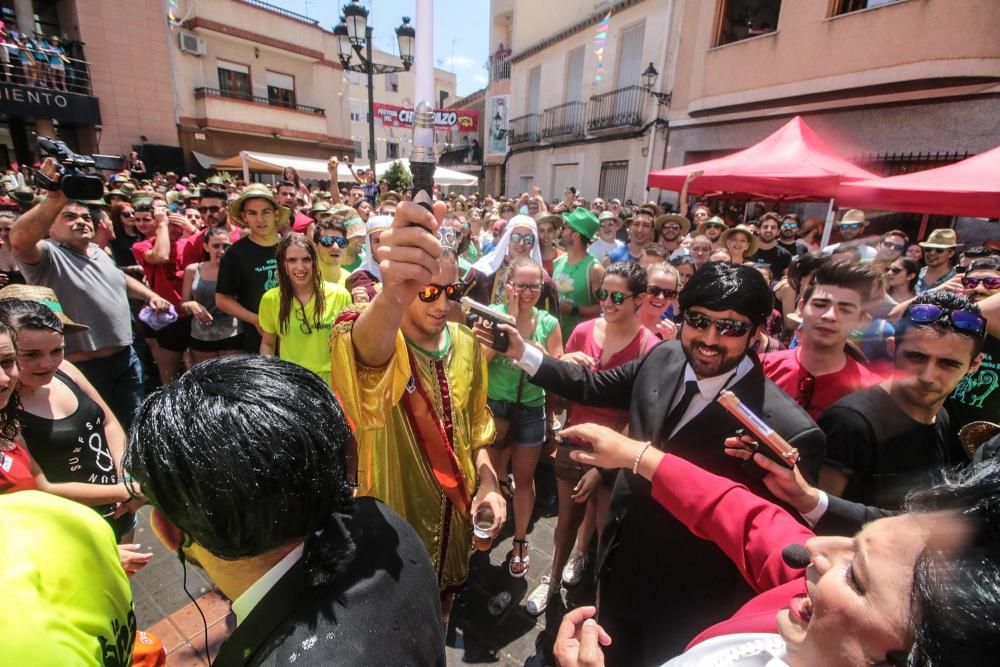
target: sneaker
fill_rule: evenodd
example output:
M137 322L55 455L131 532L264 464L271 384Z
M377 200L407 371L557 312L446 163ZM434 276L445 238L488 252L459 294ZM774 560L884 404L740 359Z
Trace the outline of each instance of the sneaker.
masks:
M573 586L577 584L581 581L587 565L586 553L580 551L574 547L562 573L562 582L567 586Z
M526 611L533 616L537 616L541 614L545 611L548 602L553 593L550 583L550 577L547 575L541 578L539 584L532 593L528 596L526 604Z

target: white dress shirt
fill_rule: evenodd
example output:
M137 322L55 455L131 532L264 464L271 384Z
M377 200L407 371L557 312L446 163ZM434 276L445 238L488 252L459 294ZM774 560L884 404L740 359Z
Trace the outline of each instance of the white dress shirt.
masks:
M263 598L302 556L305 544L299 544L287 554L232 602L231 608L236 618L237 625L241 624Z

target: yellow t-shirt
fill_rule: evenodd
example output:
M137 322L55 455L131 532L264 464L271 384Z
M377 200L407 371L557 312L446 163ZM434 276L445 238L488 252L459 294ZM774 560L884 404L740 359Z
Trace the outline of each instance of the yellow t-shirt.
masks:
M303 309L297 301L293 301L292 308L286 327L282 330L278 320L280 301L280 288L276 287L265 292L259 306L260 327L265 333L278 335L279 357L313 371L331 385L331 361L329 349L329 340L332 324L343 309L352 303L350 293L339 284L323 282L325 306L322 318L317 325L314 314L315 298L310 300Z

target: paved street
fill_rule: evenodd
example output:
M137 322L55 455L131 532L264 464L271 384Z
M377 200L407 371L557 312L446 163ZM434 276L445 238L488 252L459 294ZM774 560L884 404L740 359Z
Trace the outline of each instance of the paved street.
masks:
M535 619L524 611L524 599L548 570L551 557L555 515L554 484L549 468L541 465L538 474L538 499L535 516L529 533L530 569L525 579L512 579L507 570L506 560L511 550L511 521L490 553L477 552L472 556L470 582L456 600L447 637L448 665L472 664L521 665L538 666L552 664L550 650L554 631L566 608L552 603L545 614ZM148 521L149 508L142 508L136 539L146 551L153 551L155 555L151 563L132 579L136 612L140 629L152 629L168 649L168 667L204 666L205 629L207 625L209 649L213 656L234 625L228 603L201 571L191 565L187 569L187 588L198 601L205 618L205 623L182 588L183 571L177 558L163 547L151 532ZM592 600L592 589L586 581L562 594L570 605L585 604ZM511 595L511 603L497 615L489 613L490 600L505 591Z

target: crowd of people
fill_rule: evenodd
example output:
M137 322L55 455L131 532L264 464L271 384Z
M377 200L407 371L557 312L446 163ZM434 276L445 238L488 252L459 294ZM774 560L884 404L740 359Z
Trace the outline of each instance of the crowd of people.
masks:
M821 223L761 208L743 217L682 194L676 213L656 204L586 199L572 187L550 202L536 189L513 198L435 193L426 207L363 170L342 188L332 158L327 189L306 185L290 167L273 186L219 176L145 175L145 165L111 176L101 200L70 200L57 187L27 200L0 199L0 494L33 489L92 506L114 534L122 571L132 575L149 561L131 542L138 508L149 502L155 532L184 561L201 566L231 601L239 628L224 644L216 664L441 664L453 598L467 581L472 549L490 550L508 522L513 541L504 568L513 579L544 571L522 602L532 616L563 605L562 590L593 576L600 605L567 612L553 654L561 665L986 665L1000 648L999 465L992 457L1000 438L1000 242L964 246L951 228L934 229L919 243L897 228L872 236L863 210L844 211L831 244L820 247ZM82 655L130 654L144 642L127 599L106 612L110 629L67 631ZM558 512L552 545L528 552L539 467L555 473ZM38 539L77 529L87 538L72 549L108 549L91 517L57 503L46 513L66 519ZM34 518L41 494L30 492L3 511ZM718 401L732 393L749 416L742 423ZM48 158L39 170L58 184L57 166ZM39 576L66 577L33 560ZM61 558L51 568L77 567Z

